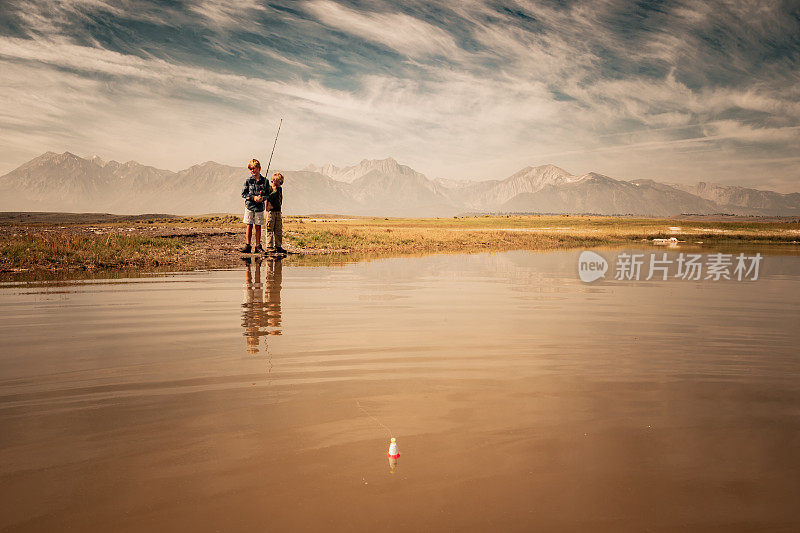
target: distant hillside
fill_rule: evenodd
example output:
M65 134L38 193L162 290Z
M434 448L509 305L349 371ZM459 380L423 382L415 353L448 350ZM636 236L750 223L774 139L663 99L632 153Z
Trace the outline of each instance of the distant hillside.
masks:
M380 160L363 160L352 167L310 166L298 171L282 171L286 177L284 212L295 214L322 213L385 216L451 216L465 211L492 212L627 214L659 216L724 213L740 215L800 215L800 193L789 194L704 183L693 186L664 184L650 180L624 181L594 173L575 176L554 165L527 167L502 180L475 182L438 179L434 180L390 158ZM105 161L98 157L84 158L68 152L60 154L46 152L0 178L0 211L97 212L127 214L160 212L182 214L241 211L243 203L239 194L243 183L249 174L246 168L229 166L209 161L177 172L160 169L135 162Z
M177 172L157 169L132 161L123 164L115 161L106 162L98 158L85 159L70 153L56 154L49 151L0 178L0 211L23 211L105 212L127 214L150 212L163 212L185 214L198 214L214 212L239 212L244 208L240 194L243 184L249 173L245 167L238 168L208 161ZM283 171L287 178L284 210L291 212L349 212L358 207L343 190L346 185L319 174L299 171Z
M596 173L590 173L576 180L559 186L550 184L546 185L536 193L521 193L502 205L502 211L510 212L533 211L538 212L563 213L635 214L653 216L668 216L685 212L708 214L716 212L716 207L710 202L671 187L648 180L640 180L636 182L619 181Z
M674 187L712 202L718 206L722 211L740 214L765 215L789 215L800 214L800 193L782 194L776 192L733 186L729 186L703 182L699 182L695 186L675 184Z

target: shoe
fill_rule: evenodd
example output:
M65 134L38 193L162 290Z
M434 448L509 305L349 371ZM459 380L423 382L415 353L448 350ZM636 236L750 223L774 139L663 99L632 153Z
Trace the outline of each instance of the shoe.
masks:
M242 248L238 250L242 253L251 253L251 247L249 243Z
M257 245L254 250L253 253L256 254L262 254L264 253L264 249L260 246L262 245Z
M280 247L276 247L275 250L276 254L277 253L285 254L288 253L284 248Z

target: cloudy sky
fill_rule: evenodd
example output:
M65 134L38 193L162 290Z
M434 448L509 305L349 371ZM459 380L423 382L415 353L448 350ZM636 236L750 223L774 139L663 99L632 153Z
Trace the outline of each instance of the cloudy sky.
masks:
M416 1L108 0L1 0L0 19L0 174L47 150L138 162L175 170L208 160L241 165L254 155L266 160L280 116L285 118L275 162L282 169L296 169L311 163L353 164L363 158L393 157L432 178L478 179L503 178L524 166L554 163L575 174L593 171L624 179L644 178L689 183L704 180L791 192L800 190L800 3L761 0L668 2L592 1L543 2L422 0Z

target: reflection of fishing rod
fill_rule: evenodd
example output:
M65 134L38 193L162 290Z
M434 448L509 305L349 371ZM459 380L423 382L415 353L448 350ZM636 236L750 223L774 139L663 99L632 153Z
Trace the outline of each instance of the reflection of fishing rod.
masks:
M278 137L282 123L282 117L280 120L278 129L276 135L271 154L269 159L265 177L269 180L269 170L271 165L271 161L273 157L274 152Z

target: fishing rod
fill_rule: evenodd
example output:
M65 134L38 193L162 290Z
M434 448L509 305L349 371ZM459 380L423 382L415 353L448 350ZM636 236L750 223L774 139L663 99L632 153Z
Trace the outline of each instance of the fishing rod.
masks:
M265 176L268 180L269 178L269 170L271 165L271 161L273 157L275 148L280 130L282 123L282 119L281 117L279 124L279 125L273 145L271 154L269 159L267 168Z

